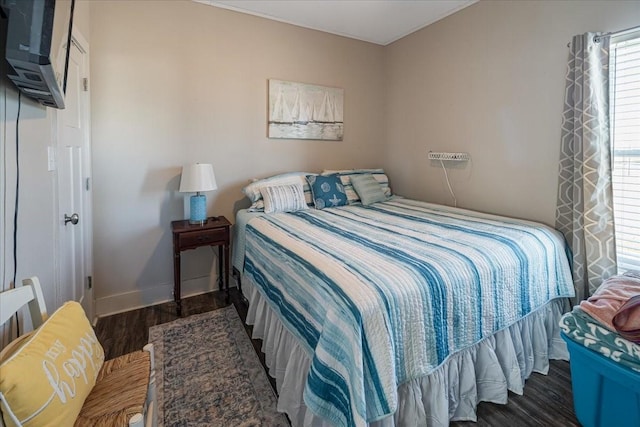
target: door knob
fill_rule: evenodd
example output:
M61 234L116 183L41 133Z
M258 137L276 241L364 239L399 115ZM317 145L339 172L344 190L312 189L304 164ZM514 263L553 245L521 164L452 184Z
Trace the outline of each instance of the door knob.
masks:
M65 226L70 222L74 225L78 223L79 219L79 217L77 213L75 213L70 216L69 216L66 214L65 213L64 220Z

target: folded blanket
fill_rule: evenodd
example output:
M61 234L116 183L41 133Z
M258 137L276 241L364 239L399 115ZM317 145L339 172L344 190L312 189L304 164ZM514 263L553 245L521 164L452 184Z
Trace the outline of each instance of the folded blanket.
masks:
M633 307L625 309L625 315L617 317L617 324L614 326L613 319L623 305L630 299L635 296L640 295L640 272L636 271L629 271L622 275L613 276L603 282L603 283L589 299L580 303L580 308L610 330L614 331L618 328L627 331L640 329L640 307L635 308Z
M625 339L615 332L607 329L596 320L576 306L571 313L567 313L561 318L560 325L565 335L574 341L612 360L636 371L640 372L640 345L636 344Z
M618 333L626 339L635 343L640 344L640 328L638 328L638 320L640 317L640 294L632 297L624 304L621 307L614 316L612 320L613 325Z

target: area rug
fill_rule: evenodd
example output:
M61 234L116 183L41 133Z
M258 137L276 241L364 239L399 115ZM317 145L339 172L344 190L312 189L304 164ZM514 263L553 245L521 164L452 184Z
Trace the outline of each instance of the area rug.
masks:
M149 341L154 344L156 372L158 426L289 426L286 416L276 412L277 399L234 306L224 308L151 327L149 331Z

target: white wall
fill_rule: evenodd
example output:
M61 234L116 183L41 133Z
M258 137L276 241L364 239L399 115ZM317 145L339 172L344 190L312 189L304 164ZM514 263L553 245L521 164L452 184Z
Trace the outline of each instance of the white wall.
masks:
M54 263L55 251L54 202L53 198L54 172L47 172L47 146L53 144L51 130L52 112L26 97L22 95L19 128L19 183L16 280L19 284L22 279L36 274L41 278L45 300L49 310L57 309L55 268ZM0 104L6 105L1 118L4 128L0 177L6 178L1 187L4 191L2 215L3 235L1 251L4 262L2 274L3 288L8 289L13 280L14 270L13 246L16 176L16 122L18 110L18 92L8 79L2 78L0 82Z
M385 166L393 179L394 190L410 197L448 204L452 203L440 164L427 160L427 151L465 151L471 154L473 162L448 170L460 206L478 210L531 219L554 225L565 73L569 50L567 44L574 35L590 31L616 31L639 24L640 2L598 1L494 1L484 0L398 41L385 49L387 104L387 158Z
M20 104L20 118L18 127L19 149L19 190L17 244L17 261L16 280L19 284L22 279L35 275L40 278L48 311L53 312L60 304L56 294L58 275L56 260L57 206L55 197L57 176L55 171L47 171L47 147L55 145L54 123L56 119L56 110L43 106L23 95L19 105L17 88L6 76L8 65L4 59L4 40L0 45L0 155L0 199L2 203L0 211L0 261L1 289L7 289L12 286L14 271L13 245L16 174L16 120ZM80 2L76 8L75 21L78 28L88 28L88 4ZM2 21L0 31L4 38L6 21Z
M323 168L376 167L382 164L384 151L383 47L191 2L143 1L91 2L91 70L94 196L94 278L98 315L170 299L173 281L171 221L185 217L183 201L190 196L177 192L181 166L192 162L213 163L219 189L207 194L209 215L224 215L233 222L236 207L247 203L240 190L250 179L293 170L319 171ZM343 142L272 140L266 137L267 109L267 80L271 78L340 87L345 89L345 129ZM207 247L183 253L183 295L210 289L209 272L215 277L216 261Z

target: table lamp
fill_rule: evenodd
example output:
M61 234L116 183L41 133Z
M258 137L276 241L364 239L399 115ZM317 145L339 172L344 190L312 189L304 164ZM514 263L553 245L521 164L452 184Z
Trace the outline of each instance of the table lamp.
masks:
M206 201L206 196L200 193L202 192L216 190L217 186L212 165L210 164L198 164L183 166L181 177L179 192L195 192L196 194L190 197L190 213L189 224L202 224L207 222Z

